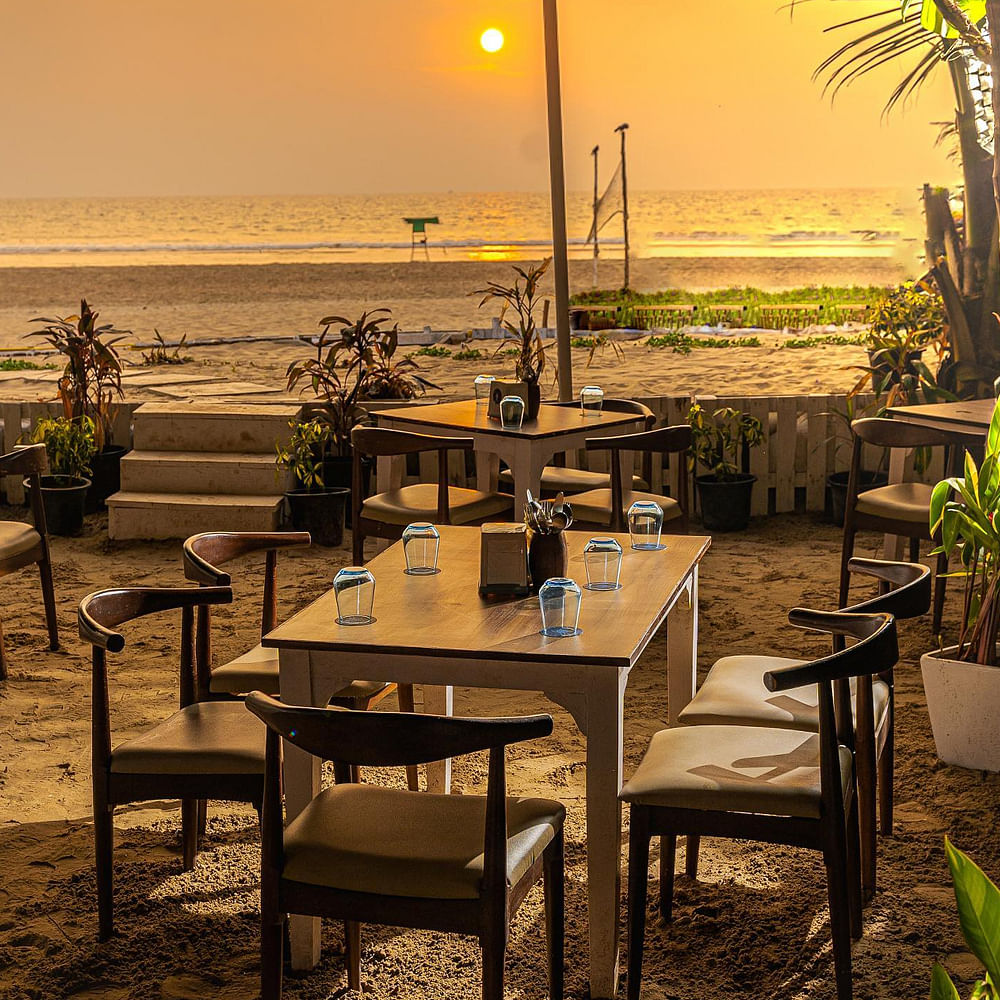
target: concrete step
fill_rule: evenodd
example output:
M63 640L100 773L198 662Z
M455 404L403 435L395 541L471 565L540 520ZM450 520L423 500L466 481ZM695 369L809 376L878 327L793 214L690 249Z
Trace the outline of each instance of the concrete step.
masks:
M272 404L228 402L222 405L203 402L148 402L139 407L133 415L133 447L140 451L248 453L274 455L276 442L287 442L291 432L288 424L301 413L301 405L284 402Z
M126 492L239 494L248 495L278 495L291 488L291 476L284 470L279 470L275 464L274 454L162 451L133 451L121 460L121 489Z
M249 495L139 492L121 491L111 496L107 502L109 514L109 537L115 540L138 539L182 539L201 531L272 531L278 528L283 497L271 495Z

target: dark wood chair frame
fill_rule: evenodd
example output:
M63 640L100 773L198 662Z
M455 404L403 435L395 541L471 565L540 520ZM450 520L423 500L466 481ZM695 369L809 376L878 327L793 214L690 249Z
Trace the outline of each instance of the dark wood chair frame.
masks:
M550 716L486 719L397 714L373 714L286 706L256 691L247 697L247 707L268 725L262 832L261 907L261 993L264 1000L277 1000L281 995L284 922L288 912L344 920L349 988L360 990L360 923L419 928L477 936L483 953L482 1000L502 1000L505 953L511 919L535 881L544 880L549 986L551 1000L561 1000L563 993L564 896L563 875L563 837L561 829L540 857L514 886L506 883L507 837L505 747L551 734L552 720ZM489 761L484 838L484 873L478 900L398 897L342 890L290 880L283 877L283 827L280 777L282 739L317 757L352 766L412 766L489 749Z
M676 425L618 436L587 439L584 445L588 451L610 451L612 513L610 531L623 532L628 530L627 520L623 502L624 493L619 454L623 451L644 453L643 466L643 476L650 483L652 466L652 455L656 453L686 456L678 462L678 495L675 499L680 507L683 516L663 522L664 532L686 534L688 530L688 499L689 495L687 453L691 443L692 433L689 425Z
M898 660L895 620L890 614L864 615L814 611L800 608L788 613L791 625L858 640L854 645L821 659L768 672L763 676L767 689L776 693L815 683L818 689L821 792L821 815L819 819L630 804L630 827L628 907L628 1000L639 1000L646 913L649 843L652 836L661 837L660 892L659 907L664 920L671 920L676 837L682 834L747 839L812 849L823 853L827 877L838 1000L850 1000L852 994L851 937L859 938L862 930L856 783L853 769L846 796L841 793L843 787L838 745L854 748L854 725L845 725L835 709L834 684L885 672Z
M963 441L976 445L980 441L887 418L873 418L856 419L851 425L853 444L845 511L838 604L847 605L850 580L849 561L853 554L855 538L859 531L868 530L910 538L909 557L911 562L919 561L920 540L933 541L928 520L917 522L866 514L857 510L864 444L888 449L901 448L945 447L946 467L950 469L963 452ZM948 560L946 555L938 554L934 585L932 626L936 634L940 632L944 603Z
M100 941L107 940L113 932L113 812L117 805L163 798L182 800L183 869L192 869L197 848L197 799L212 799L251 802L259 812L263 801L263 776L259 774L212 774L116 773L111 770L112 750L106 654L121 652L126 639L116 630L119 626L142 616L181 609L180 680L180 708L196 702L194 609L200 605L232 603L232 590L228 587L206 588L122 588L96 592L83 599L78 610L79 637L92 645L92 775Z
M44 507L42 499L40 477L48 468L44 444L37 444L0 456L0 476L19 475L25 478L28 489L29 502L35 529L40 537L39 542L29 549L14 556L0 560L0 576L5 575L37 562L39 568L44 608L49 639L49 648L54 651L59 649L58 630L51 562ZM2 629L0 625L0 682L8 677L8 663Z

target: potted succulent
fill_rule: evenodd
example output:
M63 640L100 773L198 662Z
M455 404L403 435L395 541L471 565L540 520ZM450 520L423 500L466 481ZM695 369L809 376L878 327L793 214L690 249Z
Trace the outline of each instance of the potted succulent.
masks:
M495 299L502 302L500 321L508 336L501 343L495 353L495 357L513 346L518 351L515 363L515 373L518 381L525 383L527 396L526 419L533 420L538 416L541 400L539 380L546 363L546 347L535 324L534 311L538 303L538 284L548 268L551 258L546 258L540 265L526 268L513 266L517 277L512 285L506 286L497 282L489 282L486 288L471 293L482 296L479 307ZM516 321L506 318L512 309L516 314Z
M938 758L948 763L981 770L1000 771L1000 732L996 725L1000 704L1000 674L997 641L1000 630L1000 524L994 523L1000 510L1000 402L994 409L981 468L967 452L963 476L947 478L935 485L930 502L930 529L940 543L932 554L959 555L961 567L951 575L965 578L962 620L957 645L922 654L921 671Z
M88 508L97 510L109 496L120 489L120 462L127 449L112 442L113 404L124 397L121 380L122 363L115 346L129 331L116 330L111 323L98 325L98 312L83 298L79 315L51 318L35 318L30 322L43 324L40 329L31 332L26 336L43 338L68 359L58 386L65 417L74 420L89 419L92 423L96 450L92 462L92 488L88 498Z
M45 444L50 474L41 477L40 482L48 531L58 535L76 535L82 531L87 491L91 484L89 476L96 449L95 428L92 420L88 417L73 418L58 417L39 419L32 434L32 442Z
M759 420L731 407L723 407L709 413L696 403L690 407L687 419L692 429L691 464L696 473L699 464L708 471L695 477L704 526L711 531L731 531L745 529L749 522L752 490L757 478L745 471L748 450L763 443L763 429Z

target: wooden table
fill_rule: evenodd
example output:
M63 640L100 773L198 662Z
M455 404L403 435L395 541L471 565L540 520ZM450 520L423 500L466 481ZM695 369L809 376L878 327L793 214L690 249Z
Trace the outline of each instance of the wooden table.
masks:
M583 447L587 438L616 435L645 429L644 419L638 414L602 411L596 416L583 416L579 407L542 405L537 420L525 422L518 431L502 430L499 421L488 419L486 405L477 405L474 399L430 405L377 411L374 415L379 426L439 436L460 436L473 438L477 460L477 489L487 492L496 492L500 458L509 465L514 480L515 514L517 520L522 519L527 489L538 497L542 471L555 454ZM402 473L402 463L392 458L379 457L377 469L377 491L381 493L397 486ZM623 482L628 493L631 489L631 453L622 453Z
M664 551L632 551L627 535L616 536L623 545L622 588L615 592L584 592L580 619L581 635L561 640L541 637L538 598L486 602L477 597L480 529L441 525L440 574L427 577L405 576L401 543L395 544L368 563L376 579L375 624L363 627L337 626L335 599L330 591L266 636L262 643L279 649L281 699L290 704L325 705L333 692L352 679L377 679L425 685L425 711L451 714L451 685L541 692L571 713L586 741L586 787L591 997L614 997L618 975L621 811L617 796L622 784L624 691L629 673L663 622L668 624L666 676L671 721L693 696L696 668L698 567L712 540L708 537L666 536ZM285 793L288 820L297 815L320 789L320 763L292 746L285 745ZM319 919L300 916L291 918L292 963L295 968L310 968L319 960ZM570 577L585 580L582 554L589 532L569 532ZM448 790L448 767L428 768L428 785L435 790Z

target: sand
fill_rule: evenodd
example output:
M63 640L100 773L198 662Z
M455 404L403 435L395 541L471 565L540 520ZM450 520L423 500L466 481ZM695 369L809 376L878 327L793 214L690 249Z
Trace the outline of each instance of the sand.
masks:
M107 584L178 584L182 582L179 543L110 544L104 515L97 515L79 539L53 541L63 651L48 653L34 573L27 569L6 579L3 619L13 665L11 680L0 688L0 871L0 996L15 998L250 997L256 996L259 845L252 812L241 806L212 805L207 841L192 873L181 873L177 804L161 803L120 809L116 821L117 936L98 946L90 816L89 655L73 629L75 605L83 594ZM897 684L898 761L895 836L880 841L880 892L866 912L865 937L853 948L858 999L926 996L931 961L941 959L967 986L978 970L962 945L942 847L945 832L995 875L1000 869L999 778L945 766L935 758L918 669L919 653L935 645L927 619L903 626ZM834 997L823 871L819 856L793 849L708 840L698 884L678 879L676 921L668 928L650 910L643 996L658 1000L739 994L782 999ZM783 612L794 604L830 606L840 546L840 531L809 516L783 516L755 523L746 534L717 536L702 569L700 663L703 671L719 656L737 652L819 653L826 645L787 626ZM539 695L459 689L455 709L460 714L553 713L553 736L509 752L509 785L516 792L557 797L567 804L567 996L586 996L584 746L571 718ZM366 927L363 936L363 982L366 997L457 1000L478 994L479 961L473 941L441 934ZM128 646L111 664L113 730L116 740L137 733L172 710L176 700L176 615L138 622L126 629ZM632 772L649 737L666 720L662 631L631 676L626 698L625 771ZM542 895L535 889L516 918L509 948L508 998L545 996ZM280 614L288 614L322 592L348 552L317 549L284 555L280 577ZM237 575L238 604L217 615L217 655L227 658L254 644L261 568L256 561ZM285 997L347 996L339 929L328 925L321 967L286 977ZM469 794L485 788L485 761L476 756L456 763L456 784ZM954 634L958 594L951 593L945 634ZM372 771L370 781L401 781L398 775Z

